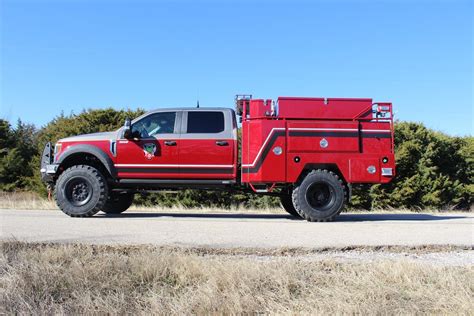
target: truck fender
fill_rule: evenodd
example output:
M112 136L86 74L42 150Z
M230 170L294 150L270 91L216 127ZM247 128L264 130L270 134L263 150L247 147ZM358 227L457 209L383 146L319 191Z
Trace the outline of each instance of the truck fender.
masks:
M60 156L56 163L60 165L66 161L70 157L75 154L86 153L95 156L103 165L112 177L115 178L117 174L116 169L112 160L104 151L97 147L91 145L83 144L79 144L77 145L73 145L68 147Z

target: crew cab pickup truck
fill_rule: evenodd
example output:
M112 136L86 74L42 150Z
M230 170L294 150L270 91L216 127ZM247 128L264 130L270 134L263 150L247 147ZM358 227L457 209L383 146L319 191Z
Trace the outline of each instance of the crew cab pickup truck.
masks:
M132 204L135 193L150 190L195 188L193 189L244 191L279 196L284 209L290 214L312 221L331 221L338 215L349 200L352 183L389 183L395 174L392 103L373 103L371 99L311 98L279 97L277 101L254 99L249 96L236 96L236 111L229 108L173 108L151 111L133 120L127 119L122 128L111 132L73 136L59 140L54 147L46 143L41 162L42 180L54 189L54 197L60 209L71 217L89 217L100 211L115 214L123 212ZM240 154L237 134L240 122L242 136Z

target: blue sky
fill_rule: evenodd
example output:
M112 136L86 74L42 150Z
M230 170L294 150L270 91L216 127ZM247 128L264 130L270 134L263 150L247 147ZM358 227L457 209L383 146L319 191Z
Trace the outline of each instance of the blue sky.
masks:
M202 106L232 106L235 93L249 93L262 98L275 98L279 96L363 97L393 102L397 119L423 122L429 127L454 135L473 135L473 1L175 1L65 1L1 0L1 77L0 116L13 122L19 119L41 126L63 111L78 113L85 108L155 108L171 106L194 106L198 97Z

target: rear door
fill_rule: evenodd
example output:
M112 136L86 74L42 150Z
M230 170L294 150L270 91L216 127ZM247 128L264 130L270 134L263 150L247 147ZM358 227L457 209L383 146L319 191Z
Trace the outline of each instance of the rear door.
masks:
M183 121L182 132L179 144L180 168L182 177L188 179L231 179L235 177L236 169L234 162L236 139L236 132L234 129L231 111L226 111L207 109L197 109L183 112Z
M116 166L119 178L144 178L159 179L180 178L178 150L179 134L182 112L180 111L164 111L162 112L155 112L139 119L132 124L132 133L135 137L131 139L122 138L117 141L117 151Z

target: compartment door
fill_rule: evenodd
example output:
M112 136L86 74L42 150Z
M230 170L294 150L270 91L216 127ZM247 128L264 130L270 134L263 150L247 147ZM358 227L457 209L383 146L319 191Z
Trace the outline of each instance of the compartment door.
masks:
M355 158L349 160L349 166L350 182L359 183L375 183L380 181L380 164L378 159L374 158Z

